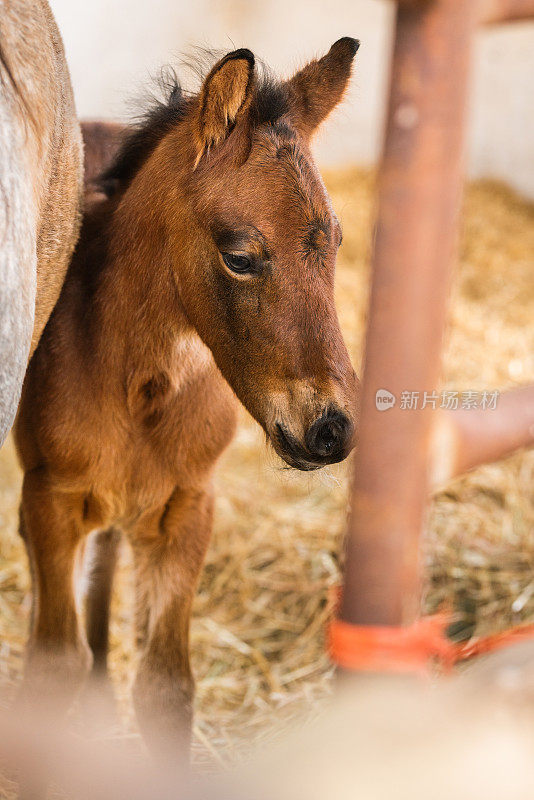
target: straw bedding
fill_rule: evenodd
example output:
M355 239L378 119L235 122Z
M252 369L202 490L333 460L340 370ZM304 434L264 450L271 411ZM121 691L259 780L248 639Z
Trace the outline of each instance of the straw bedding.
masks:
M218 469L215 531L197 596L192 631L192 651L197 684L195 760L201 769L230 764L246 756L251 746L272 737L288 723L317 713L331 689L331 669L324 648L324 628L331 612L327 591L340 580L340 557L347 500L348 463L310 476L285 470L265 445L264 436L243 410L239 433ZM503 629L522 620L534 621L534 451L479 470L445 488L433 499L425 545L427 584L423 606L430 612L446 601L455 611L454 635L464 638ZM443 385L454 390L501 389L534 379L534 209L497 183L479 182L468 188L463 215L459 265L455 277ZM356 365L360 366L367 294L373 187L373 176L356 168L327 173L327 184L345 232L338 265L337 298L342 326ZM10 441L0 453L0 682L6 702L20 676L30 606L27 561L16 531L20 476ZM122 711L121 723L108 735L136 738L135 725L127 696L135 664L130 609L132 591L128 551L124 551L113 602L111 668Z

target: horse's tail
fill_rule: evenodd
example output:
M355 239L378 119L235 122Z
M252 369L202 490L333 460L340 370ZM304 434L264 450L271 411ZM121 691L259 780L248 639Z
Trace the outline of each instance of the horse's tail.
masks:
M18 404L31 343L34 322L36 283L36 249L37 211L27 147L28 123L24 110L25 106L10 70L4 53L0 50L0 445L2 444L13 422Z

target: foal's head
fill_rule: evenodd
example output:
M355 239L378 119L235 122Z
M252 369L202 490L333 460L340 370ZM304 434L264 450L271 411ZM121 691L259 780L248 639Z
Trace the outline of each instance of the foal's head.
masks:
M204 79L199 95L184 97L176 85L167 103L158 107L128 141L104 179L137 194L139 208L148 209L157 192L158 223L175 276L182 312L212 352L216 363L244 405L266 431L276 451L290 465L306 471L343 460L354 441L356 380L340 330L334 303L334 268L342 231L309 150L309 138L341 98L349 80L352 61L359 45L355 39L345 38L336 42L324 57L307 65L285 83L259 76L251 51L240 49L219 60Z

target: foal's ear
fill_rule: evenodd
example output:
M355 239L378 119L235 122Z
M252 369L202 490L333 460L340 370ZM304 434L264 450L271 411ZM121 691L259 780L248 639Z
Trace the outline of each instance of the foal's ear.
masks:
M350 79L352 63L360 44L358 40L348 37L344 37L335 42L325 56L308 64L288 81L286 85L289 91L293 123L302 135L307 139L340 101Z
M229 53L216 63L205 79L199 95L199 107L196 122L197 155L195 165L195 169L204 153L220 143L228 136L240 116L244 114L249 105L253 90L254 76L254 55L249 49L239 49Z

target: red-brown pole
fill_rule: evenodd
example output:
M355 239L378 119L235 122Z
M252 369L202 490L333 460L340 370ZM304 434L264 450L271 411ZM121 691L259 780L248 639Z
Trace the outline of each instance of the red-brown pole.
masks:
M481 11L482 11L481 18L482 23L493 24L516 21L524 21L530 19L534 19L534 0L483 0Z
M505 457L520 448L534 446L534 385L521 387L502 393L496 400L495 407L436 412L437 417L434 431L431 458L431 478L433 484L439 484L478 466Z
M101 120L81 120L81 127L84 146L84 189L92 188L91 185L110 162L115 153L126 130L126 126L120 123Z
M378 220L373 260L372 286L363 382L360 442L355 460L352 505L348 529L347 554L341 619L357 625L398 625L411 622L417 614L420 582L419 565L420 537L429 482L428 469L432 421L432 410L408 410L401 407L402 392L419 392L419 405L425 391L432 392L438 385L442 342L461 191L466 98L473 30L477 19L477 4L469 0L434 0L419 6L398 7L385 147L380 171ZM396 405L385 412L376 408L376 392L385 389L396 396Z

